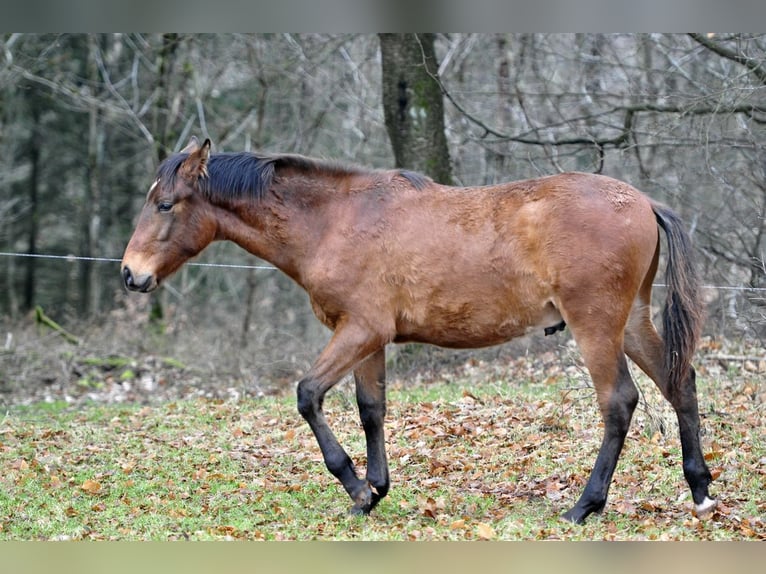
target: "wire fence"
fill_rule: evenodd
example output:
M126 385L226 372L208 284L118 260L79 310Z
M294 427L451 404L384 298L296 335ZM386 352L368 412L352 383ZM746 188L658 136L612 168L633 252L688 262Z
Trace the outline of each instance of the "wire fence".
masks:
M90 257L70 255L37 254L29 253L0 252L0 256L7 257L32 258L60 260L64 260L72 262L81 261L108 262L121 262L120 258L98 257ZM190 262L186 265L201 267L234 268L232 269L250 269L277 270L275 266L259 265L238 264L216 263Z

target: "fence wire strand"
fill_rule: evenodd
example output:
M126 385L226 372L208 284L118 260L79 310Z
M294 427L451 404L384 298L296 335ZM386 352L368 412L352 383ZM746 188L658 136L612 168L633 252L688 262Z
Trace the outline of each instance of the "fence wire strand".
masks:
M47 259L64 260L72 262L79 261L112 262L121 262L120 258L98 257L92 257L69 255L38 254L26 253L0 252L0 256L9 257L32 258ZM277 270L275 266L239 264L216 263L190 262L186 265L201 267L233 268L236 269L250 269Z

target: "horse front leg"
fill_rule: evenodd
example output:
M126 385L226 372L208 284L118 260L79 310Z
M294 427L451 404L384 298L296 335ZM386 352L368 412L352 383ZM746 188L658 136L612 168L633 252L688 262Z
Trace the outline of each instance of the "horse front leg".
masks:
M367 480L370 498L352 509L353 514L368 514L388 492L390 484L385 445L385 437L383 425L386 412L386 403L385 388L386 382L385 349L380 349L370 356L354 370L356 389L356 397L361 420L365 433L367 448Z
M299 382L297 390L297 401L298 411L308 423L314 434L323 456L327 468L341 483L353 501L352 513L359 513L372 508L372 492L367 481L358 477L352 461L335 436L327 422L322 409L325 394L354 366L371 354L382 348L383 344L367 330L354 325L346 325L336 329L334 336L305 377Z

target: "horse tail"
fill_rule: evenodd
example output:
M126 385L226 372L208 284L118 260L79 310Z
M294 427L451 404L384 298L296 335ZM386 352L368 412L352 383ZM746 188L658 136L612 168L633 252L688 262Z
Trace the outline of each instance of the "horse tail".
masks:
M653 202L652 206L657 222L666 234L668 249L666 275L666 299L662 317L665 348L664 360L665 372L669 375L668 387L670 394L676 396L692 370L691 362L701 331L703 319L703 303L701 298L699 277L693 264L693 254L691 240L678 216L670 208Z

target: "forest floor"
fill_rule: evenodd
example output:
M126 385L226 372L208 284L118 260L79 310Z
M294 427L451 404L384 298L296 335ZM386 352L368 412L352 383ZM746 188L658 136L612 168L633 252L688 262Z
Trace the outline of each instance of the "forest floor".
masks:
M0 540L67 539L152 540L187 539L520 540L766 540L766 349L760 344L703 339L696 360L704 450L715 479L711 489L720 502L713 516L701 520L691 512L692 503L681 471L680 450L674 413L645 376L632 368L642 396L612 486L606 510L578 527L562 522L558 516L574 504L585 483L600 442L602 428L592 387L573 344L564 339L552 350L486 359L465 354L444 369L431 359L427 369L415 370L398 354L392 359L386 431L393 489L368 520L346 516L347 496L325 469L313 436L295 409L294 384L286 375L268 383L218 369L189 366L184 358L138 348L132 353L105 352L104 343L71 345L60 342L54 333L14 333L0 352L0 462L6 470L0 478ZM330 393L324 407L332 427L362 470L364 445L350 381L344 381Z

